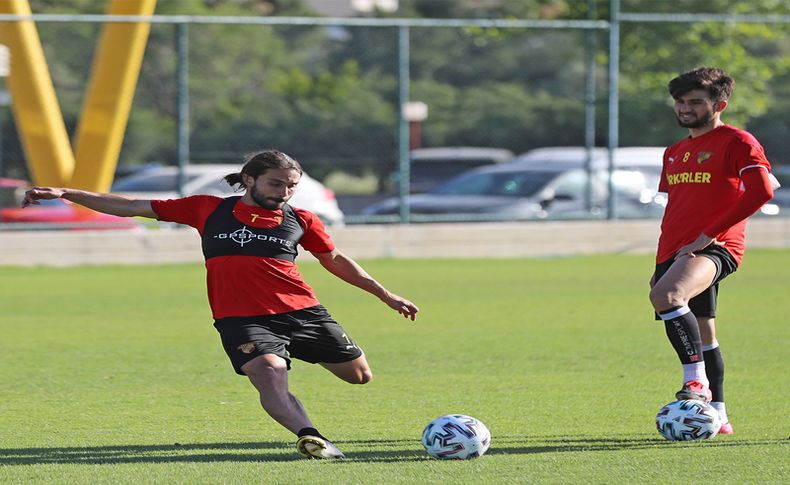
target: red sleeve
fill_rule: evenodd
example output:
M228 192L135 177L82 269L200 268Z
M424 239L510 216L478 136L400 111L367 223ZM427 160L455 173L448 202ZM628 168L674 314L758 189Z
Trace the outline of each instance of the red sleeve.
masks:
M731 227L752 215L774 196L767 168L755 165L744 169L741 175L741 179L745 189L743 194L733 206L718 219L704 229L702 234L713 237L726 231Z
M210 214L216 209L223 199L218 197L205 195L196 195L184 198L163 200L155 200L151 201L152 210L157 214L157 219L166 222L173 222L190 226L196 228L201 235L203 232L205 221Z
M335 249L335 246L329 235L326 232L324 225L318 216L304 209L293 208L301 220L305 231L304 235L300 241L300 245L306 250L311 252L322 253L329 252Z
M728 146L728 155L732 161L735 170L739 175L745 170L754 167L764 167L770 172L771 166L765 155L763 147L750 133L743 131L739 131L734 142Z

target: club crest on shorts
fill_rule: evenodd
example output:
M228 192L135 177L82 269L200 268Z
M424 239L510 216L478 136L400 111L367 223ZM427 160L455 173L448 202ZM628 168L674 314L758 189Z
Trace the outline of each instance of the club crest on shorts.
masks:
M238 350L245 354L250 354L255 351L255 344L253 343L246 343L239 346L238 345Z

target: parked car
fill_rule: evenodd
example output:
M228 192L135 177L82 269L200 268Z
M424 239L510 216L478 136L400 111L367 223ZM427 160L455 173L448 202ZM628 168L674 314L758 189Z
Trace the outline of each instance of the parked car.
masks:
M608 158L606 149L595 149L588 171L586 150L582 147L539 149L517 157L511 162L487 166L467 171L423 194L415 194L407 197L411 214L436 216L440 220L486 219L509 220L600 218L607 215L607 197L609 185ZM663 147L633 147L617 151L612 180L618 218L658 218L663 212L662 198L657 192ZM394 197L363 209L365 215L397 214L399 210L399 199Z
M410 152L410 193L423 193L445 181L467 170L481 166L506 162L512 159L514 155L510 150L500 148L478 147L443 147L421 148L415 149ZM393 176L396 186L398 179L397 171Z
M768 203L774 205L776 213L786 216L790 214L790 165L781 165L772 167L772 172L780 185L780 187L775 189L773 199Z
M15 224L38 224L47 228L68 229L114 230L131 230L141 228L134 219L114 216L97 212L72 203L64 199L40 200L38 205L32 205L22 209L21 205L25 191L32 185L25 180L2 178L0 182L0 223Z
M178 184L178 167L172 166L149 167L137 173L116 180L111 189L113 193L123 194L144 199L166 199L179 197ZM306 209L318 215L326 224L335 225L344 223L344 215L338 206L334 192L304 173L295 193L289 203L295 207ZM223 164L195 164L184 167L184 176L183 195L187 196L201 194L221 196L238 195L224 180L225 176L239 170L239 165Z
M588 154L588 148L579 146L572 146L568 147L544 147L531 150L513 158L512 162L520 162L549 163L554 164L561 163L570 164L575 166L584 167L587 162ZM614 167L634 167L647 168L652 167L661 171L663 155L665 148L658 146L632 146L617 148L614 153ZM602 147L593 147L589 152L590 164L593 169L607 169L609 161L609 149Z
M663 147L621 147L616 150L615 155L614 166L622 168L633 168L650 173L654 172L660 174L664 149ZM586 160L586 149L582 147L547 147L533 150L515 158L514 161L533 161L537 163L579 163L580 158ZM756 215L760 216L775 216L781 212L787 214L790 210L790 190L779 189L776 193L774 199L763 205ZM593 148L590 164L595 170L608 168L608 150L604 148ZM773 167L773 174L780 179L782 186L786 187L790 186L790 166L784 167ZM666 207L667 199L665 194L661 193L655 195L654 202Z

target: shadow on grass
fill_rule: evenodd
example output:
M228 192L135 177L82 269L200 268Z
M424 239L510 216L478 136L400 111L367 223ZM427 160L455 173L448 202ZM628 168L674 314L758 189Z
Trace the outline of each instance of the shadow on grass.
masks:
M612 437L588 437L548 436L526 438L513 436L499 438L487 454L526 454L568 452L596 452L650 449L709 447L742 447L776 445L786 445L789 441L778 439L740 440L727 437L701 441L685 441L669 442L659 437L636 437L632 438Z
M156 463L261 462L287 462L301 460L290 443L272 442L244 442L240 443L195 443L164 445L130 445L79 447L0 448L0 465L85 464ZM733 447L776 445L787 444L787 440L740 440L720 439L703 442L667 442L659 438L618 438L602 437L594 438L559 436L503 436L495 439L487 455L523 455L570 452L601 452L672 447L696 447L700 446ZM347 452L345 463L364 462L399 462L431 460L423 450L418 440L353 440L338 442L341 447L370 449L369 451Z
M0 448L0 465L63 464L102 464L135 463L213 462L273 461L284 462L300 459L295 453L290 453L291 449L283 443L269 442L246 442L244 443L195 443L164 445L127 445L84 447L18 448Z
M788 445L788 440L777 439L747 440L717 439L706 441L669 442L659 437L638 437L632 438L610 437L558 436L501 436L492 438L492 446L485 455L532 455L554 453L581 452L607 452L645 449L690 448L703 446L710 447L739 447L781 445ZM352 453L347 453L347 457L356 462L365 461L374 462L431 460L415 440L401 440L402 444L413 444L409 449L387 449L387 444L395 442L384 440L370 440L350 442L358 445L383 448L384 449Z

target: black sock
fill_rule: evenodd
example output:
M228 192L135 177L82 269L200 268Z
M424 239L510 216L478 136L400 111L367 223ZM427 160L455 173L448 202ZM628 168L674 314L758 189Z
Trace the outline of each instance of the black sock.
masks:
M687 306L682 307L676 307L659 312L660 319L664 320L666 333L682 364L689 364L703 361L702 345L698 321L694 315Z
M710 388L712 395L712 401L717 402L724 402L724 362L719 347L703 352L706 374L710 383Z
M301 438L303 436L307 435L319 437L319 438L326 439L326 438L319 433L315 428L307 427L298 431L297 436Z

